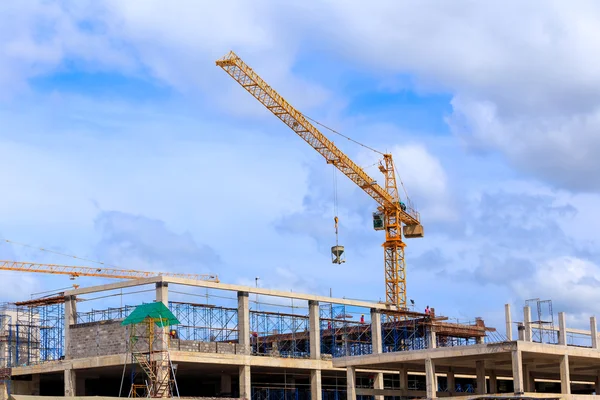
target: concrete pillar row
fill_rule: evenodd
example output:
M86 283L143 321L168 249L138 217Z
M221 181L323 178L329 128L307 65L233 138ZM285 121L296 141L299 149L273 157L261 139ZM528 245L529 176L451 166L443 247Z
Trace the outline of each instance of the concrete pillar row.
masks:
M435 368L433 360L430 358L426 358L425 361L426 386L426 394L428 399L432 399L437 398L437 379L435 373Z
M347 389L347 400L356 400L356 385L355 368L353 367L347 367L346 371Z
M239 393L240 399L251 399L251 369L250 365L243 365L239 367Z
M513 350L511 353L512 365L514 392L515 395L520 395L524 393L523 378L522 353L520 350Z
M598 338L597 325L596 318L597 317L594 316L590 317L590 324L591 344L593 349L598 349Z
M311 396L311 400L322 400L322 393L321 374L321 370L311 370L310 374Z
M569 356L564 354L561 358L560 365L561 389L561 394L571 394L570 376L569 361Z
M559 345L567 345L566 316L564 312L560 312L558 313L559 325Z
M168 300L168 282L157 282L156 285L156 292L155 301L158 302L162 302L165 306L169 307Z
M64 342L65 340L64 346L65 358L69 358L70 355L69 352L71 338L70 337L70 325L76 324L77 320L77 305L75 296L65 296L64 311Z
M525 306L523 310L524 310L524 321L523 323L525 331L524 332L524 340L530 342L532 341L532 336L531 315L531 310L529 306Z
M512 323L511 308L510 304L505 304L505 317L506 323L505 327L506 331L506 336L508 341L512 341L513 340L512 329Z
M371 323L372 345L372 354L379 354L383 351L382 342L381 319L381 313L376 309L371 309L370 313L371 315Z
M476 390L477 390L476 394L486 394L486 383L485 364L483 360L478 360L480 361L476 361L476 378L477 386Z
M248 354L250 353L250 328L249 305L249 296L248 292L242 292L241 290L238 294L238 343L245 347L245 353Z
M64 372L64 396L67 397L71 397L76 396L76 374L75 370L71 369L65 369Z
M319 310L319 302L315 301L309 300L309 332L310 355L311 359L320 359L321 357L320 319Z

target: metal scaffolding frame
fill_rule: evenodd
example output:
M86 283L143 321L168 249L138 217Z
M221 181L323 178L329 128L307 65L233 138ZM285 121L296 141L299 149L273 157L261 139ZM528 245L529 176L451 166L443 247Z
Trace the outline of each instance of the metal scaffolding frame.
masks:
M320 306L320 320L321 354L329 354L333 357L338 357L369 354L372 354L372 337L371 324L369 323L351 320L352 316L348 307L344 305L328 304L324 304Z
M283 357L306 358L310 357L309 334L309 317L305 315L268 311L250 310L251 349L251 354L256 355L267 355Z
M236 308L219 307L212 305L177 302L169 301L169 308L171 311L181 323L177 328L178 337L182 340L188 340L210 342L232 342L238 340L238 323L237 321L238 313Z
M125 305L126 306L115 308L110 308L98 310L93 309L89 311L77 313L77 324L97 322L103 321L120 320L125 319L137 306Z
M551 300L541 300L538 298L526 300L526 306L530 307L532 318L531 324L534 324L532 330L532 341L541 343L558 344L558 333L555 329L554 322L554 314Z

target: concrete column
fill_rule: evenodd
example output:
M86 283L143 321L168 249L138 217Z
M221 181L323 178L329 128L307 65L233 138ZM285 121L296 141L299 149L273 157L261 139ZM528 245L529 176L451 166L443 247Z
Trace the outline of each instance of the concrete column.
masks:
M76 374L74 370L72 369L65 369L64 372L64 396L67 397L72 397L76 395Z
M399 369L399 388L401 391L403 396L407 396L408 394L408 373L407 368L404 366Z
M486 382L485 365L483 360L479 360L481 361L476 361L476 370L477 384L476 393L479 394L486 394Z
M309 300L309 328L310 336L309 340L310 348L310 355L311 359L320 359L321 357L320 353L321 349L320 334L320 324L319 307L319 303L316 301Z
M7 385L6 381L4 382L0 382L0 400L8 400L8 392Z
M513 340L512 329L512 322L511 309L510 304L505 304L505 310L506 330L506 336L508 341L512 341Z
M519 322L517 327L518 331L518 340L523 341L525 340L525 328L523 324Z
M375 375L374 384L374 389L384 389L384 380L383 373L378 373ZM384 396L382 395L375 395L373 400L384 400Z
M479 344L485 344L485 336L481 336L476 338L476 343Z
M429 327L428 330L429 330L428 343L428 349L432 349L436 348L437 344L436 337L436 332L433 331L432 327Z
M523 367L523 378L524 392L528 393L534 391L531 384L532 383L530 369L531 371L530 365L524 364Z
M248 365L244 365L239 367L239 395L241 399L251 399L251 367Z
M432 399L437 397L437 381L435 373L434 361L430 358L426 358L425 361L426 386L426 395L428 399Z
M496 394L498 393L497 376L496 371L492 370L489 374L489 393L492 394Z
M560 366L561 388L561 394L571 394L570 380L569 361L568 355L564 355L561 359Z
M598 338L597 325L596 318L597 317L593 316L590 319L590 324L591 344L592 348L597 349L598 349Z
M168 307L169 306L168 301L168 283L166 282L157 282L156 285L156 302L163 302L164 305Z
M227 374L223 374L221 375L220 384L220 390L221 394L231 394L232 392L232 379L231 375ZM232 396L227 396L230 397Z
M238 292L238 342L240 345L245 347L244 352L249 355L250 352L250 328L249 305L249 299L248 292Z
M322 395L321 374L321 370L311 370L310 374L311 394L311 400L322 400Z
M356 394L355 373L355 368L351 366L347 367L347 400L356 400Z
M447 377L447 383L448 391L450 394L454 394L456 390L455 376L454 371L450 368L446 375Z
M514 350L511 352L512 364L513 379L514 389L514 394L517 395L524 393L523 380L522 355L521 350Z
M566 321L566 316L564 312L560 312L558 313L559 325L559 345L566 345L567 343Z
M381 320L381 316L380 312L376 309L371 309L371 324L372 346L372 354L378 354L382 352L382 343Z
M595 393L596 395L600 395L600 371L597 371L597 375L595 379Z
M31 395L38 396L40 395L41 375L39 374L34 374L32 375L31 388Z
M70 352L69 348L70 344L70 325L76 324L77 320L77 311L76 296L65 296L64 311L64 338L65 342L64 346L64 352L65 358L69 358L69 354Z
M524 335L524 340L530 342L532 341L532 336L531 315L531 311L529 306L525 306L524 309L524 326L525 330Z

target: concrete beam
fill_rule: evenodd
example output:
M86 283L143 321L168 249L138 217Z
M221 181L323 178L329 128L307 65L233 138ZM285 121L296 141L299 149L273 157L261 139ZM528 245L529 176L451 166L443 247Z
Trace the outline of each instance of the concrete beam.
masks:
M513 340L512 329L512 322L511 309L510 304L505 304L505 313L506 327L505 325L506 332L506 336L508 341L512 341Z
M372 353L377 354L381 353L383 349L382 346L382 342L381 319L381 313L376 309L371 309L371 323L372 345Z
M319 303L315 301L308 301L309 309L309 334L310 356L313 359L320 359L321 357L320 315L319 314Z
M389 304L323 296L306 294L277 290L258 288L251 286L237 285L190 279L172 277L158 276L153 278L134 279L117 283L77 289L66 291L64 295L79 295L99 292L143 285L158 282L164 282L186 286L209 288L228 291L244 292L268 296L304 300L308 301L310 300L325 303L341 304L372 309L395 311L396 307Z

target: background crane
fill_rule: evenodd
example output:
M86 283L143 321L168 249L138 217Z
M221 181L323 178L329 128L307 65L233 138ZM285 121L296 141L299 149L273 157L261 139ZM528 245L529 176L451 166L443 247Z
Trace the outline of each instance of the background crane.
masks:
M157 276L164 276L218 282L218 276L209 274L190 274L150 272L135 270L127 270L111 268L79 266L72 266L53 264L47 264L26 262L8 261L0 261L0 270L11 271L30 272L54 274L68 275L73 279L81 276L123 279L135 279L152 277Z
M406 309L406 282L403 237L408 238L423 237L423 228L420 222L420 216L410 204L406 205L400 201L396 180L395 166L391 154L380 153L383 157L379 167L384 176L385 188L381 186L339 149L298 111L273 89L232 51L221 59L216 61L216 65L220 67L278 118L287 125L326 159L327 163L332 164L374 199L379 204L377 212L373 214L374 229L386 231L386 239L383 244L384 250L386 302L401 309Z

